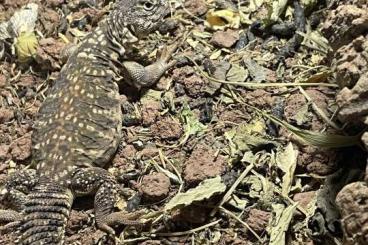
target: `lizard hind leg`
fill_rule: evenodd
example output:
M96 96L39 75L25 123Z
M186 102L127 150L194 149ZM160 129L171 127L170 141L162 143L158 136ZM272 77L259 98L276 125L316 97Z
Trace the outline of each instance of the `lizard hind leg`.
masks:
M0 223L5 223L7 224L0 228L0 232L5 232L13 229L19 226L21 221L24 216L21 212L24 210L25 204L28 199L28 194L34 187L38 182L38 178L35 170L31 169L25 169L11 174L6 181L4 186L0 190L0 203L6 207L11 208L4 210L0 209Z
M104 169L95 167L97 168L88 168L77 171L73 176L71 184L73 191L78 195L95 194L95 203L94 203L96 223L97 227L111 235L115 234L114 229L110 226L119 225L140 225L143 223L136 220L140 214L139 212L128 214L124 211L118 212L114 212L115 204L119 197L120 189L114 177L109 172Z

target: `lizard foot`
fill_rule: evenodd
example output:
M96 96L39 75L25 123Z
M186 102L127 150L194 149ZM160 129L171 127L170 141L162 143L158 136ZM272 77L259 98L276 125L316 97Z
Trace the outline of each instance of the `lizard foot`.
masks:
M130 213L127 213L123 211L119 211L121 212L114 212L102 217L96 217L96 224L97 228L107 233L111 237L115 236L115 232L113 228L111 227L119 225L134 226L141 226L147 223L147 221L142 220L138 220L140 216L144 214L144 211L138 211Z
M178 42L176 42L176 43L169 46L165 46L158 54L158 60L162 62L164 64L166 64L167 69L172 67L178 62L175 60L170 61L172 58L174 53L181 44Z
M16 211L12 210L0 210L0 222L3 223L8 223L0 228L0 234L4 234L9 232L13 230L19 226L23 217L24 216L20 213Z

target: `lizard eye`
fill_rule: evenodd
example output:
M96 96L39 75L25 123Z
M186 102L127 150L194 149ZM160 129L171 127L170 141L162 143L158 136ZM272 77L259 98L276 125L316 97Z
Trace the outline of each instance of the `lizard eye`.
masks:
M154 6L155 5L151 2L148 1L144 3L143 6L146 11L150 11L153 10Z

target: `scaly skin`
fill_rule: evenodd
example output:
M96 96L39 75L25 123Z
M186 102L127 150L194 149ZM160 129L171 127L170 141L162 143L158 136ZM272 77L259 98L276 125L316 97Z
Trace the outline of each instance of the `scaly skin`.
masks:
M14 210L0 210L0 221L14 221L6 226L19 225L19 244L63 244L65 227L75 195L95 194L95 213L97 227L111 234L115 234L110 225L119 224L133 224L137 222L127 220L122 212L114 213L113 209L119 193L119 189L114 178L103 168L111 159L116 151L121 140L122 116L119 99L119 70L133 84L139 87L152 85L174 63L168 61L175 47L163 54L157 62L147 67L129 61L125 55L127 49L140 38L153 31L167 13L168 7L166 0L120 0L105 21L80 43L61 71L59 77L49 92L39 111L32 136L33 150L33 159L37 171L29 169L18 172L10 177L1 193L3 202L10 205Z

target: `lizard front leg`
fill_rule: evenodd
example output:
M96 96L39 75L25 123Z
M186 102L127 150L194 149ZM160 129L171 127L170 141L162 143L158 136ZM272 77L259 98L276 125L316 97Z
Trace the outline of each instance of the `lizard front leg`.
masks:
M179 44L175 44L168 47L165 47L155 63L147 66L144 66L136 62L128 61L123 62L123 74L128 82L135 86L139 89L142 87L147 87L152 85L157 82L164 73L169 69L176 64L176 60L170 61L174 52L178 48Z
M17 225L23 216L20 212L24 209L24 205L27 200L27 195L38 182L38 178L35 170L31 169L26 169L14 173L10 175L0 192L0 202L7 207L12 208L9 210L0 210L0 222L6 223L10 223L1 229L5 230Z
M114 177L109 172L104 169L95 167L97 168L87 168L78 170L73 176L71 184L73 191L78 195L96 194L94 204L96 223L97 227L111 235L115 234L115 231L110 227L114 225L139 225L143 223L136 220L141 213L137 212L129 214L125 212L114 212L114 207L119 197L120 189Z

